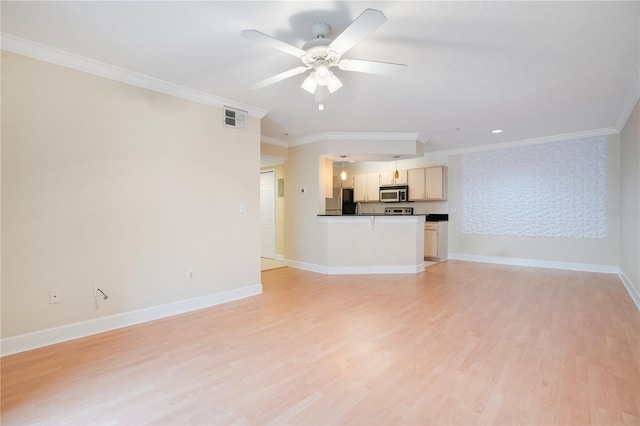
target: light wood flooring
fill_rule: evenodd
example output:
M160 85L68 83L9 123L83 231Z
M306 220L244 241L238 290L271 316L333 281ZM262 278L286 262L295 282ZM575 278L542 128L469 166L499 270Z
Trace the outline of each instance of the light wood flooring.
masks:
M640 313L615 275L610 275L448 261L434 265L419 274L359 276L328 276L287 268L263 272L264 295L2 358L2 424L326 424L475 424L536 425L640 424Z

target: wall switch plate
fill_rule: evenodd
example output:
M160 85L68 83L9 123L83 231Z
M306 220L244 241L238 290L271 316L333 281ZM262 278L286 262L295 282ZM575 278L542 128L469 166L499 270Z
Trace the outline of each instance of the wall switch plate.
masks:
M61 303L61 297L60 290L55 289L51 289L49 292L49 300L50 304L56 304Z
M243 214L247 213L248 209L248 208L247 204L243 204L245 203L239 205L239 212Z

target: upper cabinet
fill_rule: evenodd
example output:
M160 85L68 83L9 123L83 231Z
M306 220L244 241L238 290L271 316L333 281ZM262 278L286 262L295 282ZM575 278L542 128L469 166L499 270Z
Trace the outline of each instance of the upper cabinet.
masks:
M400 185L407 184L407 170L399 170L399 177L397 178L394 177L394 171L385 171L380 173L380 186L389 185Z
M354 201L359 202L375 202L379 201L380 173L367 173L363 174L354 175L353 183L354 193Z
M407 181L409 188L409 201L443 200L447 200L447 170L446 166L433 166L428 168L411 169L407 171Z

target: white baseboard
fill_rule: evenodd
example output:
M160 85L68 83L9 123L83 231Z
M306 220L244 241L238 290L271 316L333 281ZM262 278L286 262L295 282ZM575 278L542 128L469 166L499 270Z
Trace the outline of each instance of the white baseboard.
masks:
M640 294L629 278L624 272L625 271L620 270L618 274L619 277L639 311L640 309Z
M501 264L505 265L522 266L556 269L591 272L615 274L619 274L619 267L612 265L589 264L581 263L562 262L534 259L486 256L450 253L449 252L448 259L453 260L459 260L484 263Z
M328 274L328 269L326 266L297 261L287 259L285 261L289 267L323 274Z
M424 270L424 262L416 265L384 266L346 266L328 267L327 275L356 274L415 274Z
M175 302L89 320L2 339L0 343L2 356L9 355L54 344L137 324L197 310L248 297L262 294L262 284L257 284L240 288Z
M275 259L280 261L284 261L285 259L283 254L276 254Z
M286 260L287 263L290 267L328 275L367 274L402 274L409 273L414 274L424 270L424 262L414 265L384 265L380 266L376 265L366 266L327 266L307 263L298 261Z

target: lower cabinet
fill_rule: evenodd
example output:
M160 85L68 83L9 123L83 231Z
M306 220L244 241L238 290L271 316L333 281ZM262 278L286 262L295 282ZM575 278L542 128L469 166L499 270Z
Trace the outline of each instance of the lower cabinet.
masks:
M424 227L424 260L444 260L448 258L448 246L447 242L448 238L448 222L425 222Z

